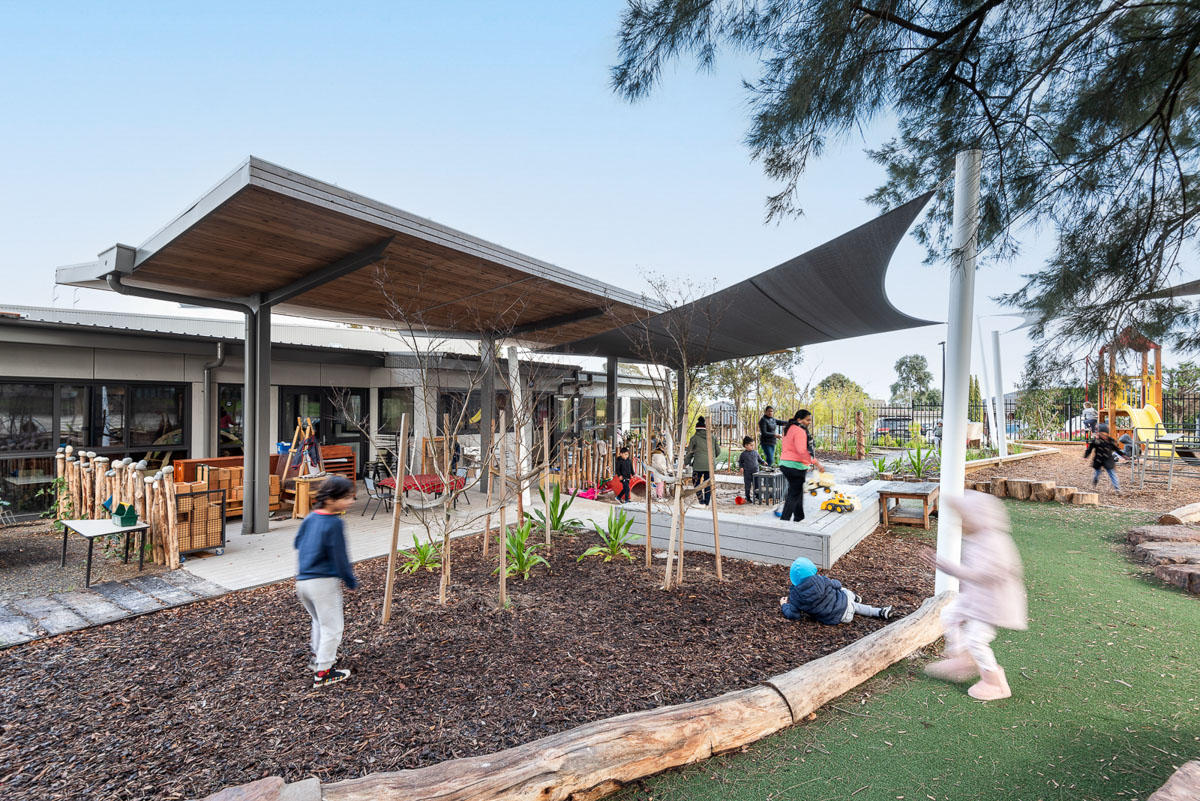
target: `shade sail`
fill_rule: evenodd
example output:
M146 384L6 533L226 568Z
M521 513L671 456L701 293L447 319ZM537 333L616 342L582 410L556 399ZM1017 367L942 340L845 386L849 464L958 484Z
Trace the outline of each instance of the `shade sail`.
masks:
M684 354L688 365L699 365L763 354L783 349L937 324L901 313L888 300L885 289L886 269L900 241L932 195L931 191L820 246L760 274L698 300L645 319L547 349L551 352L608 357L680 367Z

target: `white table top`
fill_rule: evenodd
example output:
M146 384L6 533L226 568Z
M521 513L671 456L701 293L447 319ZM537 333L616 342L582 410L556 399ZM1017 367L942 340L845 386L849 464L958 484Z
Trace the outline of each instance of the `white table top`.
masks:
M16 486L24 486L49 483L53 480L51 476L47 475L39 476L6 476L5 479L7 482Z
M65 527L87 538L141 531L149 529L149 524L141 520L132 526L119 526L106 519L98 519L96 520L65 520L61 521Z

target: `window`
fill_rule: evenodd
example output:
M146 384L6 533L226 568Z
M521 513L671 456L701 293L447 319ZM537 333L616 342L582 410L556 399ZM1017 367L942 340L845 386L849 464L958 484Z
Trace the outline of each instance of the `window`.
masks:
M413 432L414 398L414 390L410 387L394 387L379 389L379 433L388 434L395 434L399 432L402 415L407 414L409 422L409 434Z
M39 514L49 506L50 498L45 495L39 496L39 491L52 489L52 484L54 473L54 457L35 457L0 460L0 500L8 504L7 510L15 515L22 516Z
M44 451L53 449L53 406L54 384L34 384L12 383L0 385L0 451Z
M243 387L238 384L219 384L216 410L219 456L243 455Z
M184 392L177 387L157 385L153 386L133 386L128 388L131 410L129 417L129 445L134 446L178 446L183 444Z
M99 448L115 447L125 445L125 385L107 385L92 386L91 422L92 428L87 446Z
M607 425L607 398L581 398L579 404L580 431L586 435L603 428Z
M468 399L467 394L461 391L443 391L440 396L437 424L436 428L440 435L444 435L445 414L450 416L450 429L460 435L479 434L482 416L480 391L471 391ZM506 411L508 407L508 392L497 392L495 405L498 425L500 411ZM511 432L513 424L511 416L506 415L507 427ZM464 402L466 406L465 413L463 410Z
M77 385L60 385L58 389L60 412L58 431L60 444L82 447L90 444L89 418L90 400L90 387Z

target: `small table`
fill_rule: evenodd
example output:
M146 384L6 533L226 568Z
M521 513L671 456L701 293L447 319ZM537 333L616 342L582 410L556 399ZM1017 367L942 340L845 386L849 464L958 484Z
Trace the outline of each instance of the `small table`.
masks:
M294 481L294 500L292 514L292 518L304 518L311 510L311 484L323 481L329 477L326 473L296 477Z
M940 485L932 482L886 482L877 489L880 506L880 518L884 526L894 524L921 526L926 530L930 530L930 514L937 509ZM914 511L902 510L899 503L900 499L914 499L922 501L922 513L918 516ZM895 501L894 505L889 501Z
M61 566L65 567L69 532L73 531L89 540L85 578L85 587L90 587L90 574L92 566L94 542L97 538L117 534L125 534L124 562L128 565L131 536L135 533L139 533L138 560L139 571L143 570L144 562L145 536L151 526L145 522L138 522L131 526L119 526L106 519L94 520L63 520L63 545Z
M439 495L445 493L445 487L441 477L436 474L406 474L403 483L403 493L415 490L425 495ZM461 476L451 476L449 483L452 491L460 491L465 487L466 479ZM378 486L395 490L395 478L387 477L377 481Z
M771 505L783 499L786 489L786 479L780 470L774 471L758 471L753 476L753 487L758 503Z

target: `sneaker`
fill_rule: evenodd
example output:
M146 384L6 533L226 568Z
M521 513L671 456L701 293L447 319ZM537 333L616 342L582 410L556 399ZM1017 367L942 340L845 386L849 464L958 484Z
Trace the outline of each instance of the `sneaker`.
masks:
M319 671L313 674L313 687L317 688L334 684L345 680L349 678L351 674L350 669L339 669L331 668L324 671Z
M889 605L884 607L880 610L879 618L886 620L890 620L892 616L893 611L893 607Z
M862 603L862 598L859 594L855 593L854 595L854 599L855 603Z

